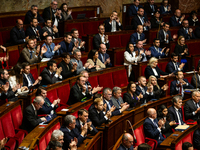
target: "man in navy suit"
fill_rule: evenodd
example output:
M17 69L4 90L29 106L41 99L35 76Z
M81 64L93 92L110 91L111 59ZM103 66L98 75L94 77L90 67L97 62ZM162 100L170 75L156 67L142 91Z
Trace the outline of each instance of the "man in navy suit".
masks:
M82 128L84 124L87 124L88 125L88 129L87 133L93 135L95 135L98 131L93 125L89 118L88 117L88 111L85 109L80 109L78 112L78 118L76 120L76 128L80 134L81 132L81 128Z
M169 51L170 49L165 47L163 48L164 49L160 48L160 40L156 38L153 40L153 46L148 49L151 51L151 56L154 57L161 59L159 58L166 58L164 57L168 56Z
M170 87L170 95L175 95L180 93L180 95L181 93L183 98L184 96L184 89L194 89L194 87L189 83L187 79L184 79L184 76L182 71L178 71L175 76L176 76L176 80L172 81Z
M177 37L177 34L174 34L172 38L171 33L171 31L169 31L170 26L169 23L164 23L163 28L163 29L159 31L158 36L159 39L161 44L161 48L165 47L164 46L164 44L169 44L170 41L174 41Z
M73 52L76 48L73 42L72 43L72 38L71 33L65 33L64 36L64 40L58 44L61 45L61 46L59 50L60 52L59 53L61 54L65 52L68 52L70 55L74 53Z
M178 32L178 36L182 36L185 37L186 40L193 39L197 38L195 36L192 28L189 28L189 24L188 20L183 20L182 22L182 26L179 30Z
M148 2L144 5L144 9L147 14L148 15L152 15L152 17L157 9L158 9L157 5L154 4L154 0L148 0Z
M142 25L138 25L137 28L137 32L133 33L130 37L130 42L135 45L137 40L142 40L144 44L145 42L146 44L145 34L143 32L143 26Z
M58 44L56 45L53 43L52 36L48 35L45 37L45 42L42 46L42 47L45 46L47 47L47 50L43 55L44 58L52 58L53 56L57 56L61 53L59 53L59 48L62 46Z
M37 40L37 41L41 41L43 36L45 36L49 34L46 32L43 33L43 32L40 26L38 26L38 20L35 18L34 17L31 21L31 26L29 26L26 30L26 36L30 36L28 37L32 36L36 36Z
M165 72L169 73L169 74L173 73L174 74L178 72L176 71L183 71L183 68L185 64L183 63L180 64L178 61L178 55L174 53L172 53L171 56L171 61L167 64Z
M177 124L182 125L184 124L183 120L182 107L182 97L180 96L175 96L174 98L173 96L172 102L172 106L168 108L168 111L171 121L175 121Z
M200 149L200 119L197 120L198 129L195 130L193 134L193 144L195 149Z
M38 79L35 80L30 72L30 64L26 62L24 62L23 64L22 62L23 76L23 86L27 86L29 88L33 86L37 86L35 87L39 86L42 79L41 75L40 77L39 75Z
M112 67L112 66L109 54L106 53L106 51L107 49L105 44L100 44L99 49L99 57L98 55L99 60L102 60L100 61L106 65L106 68Z
M185 15L181 16L181 10L180 9L176 9L174 14L175 15L171 17L170 20L170 24L172 27L175 26L180 26L185 17Z
M123 28L122 24L120 22L118 15L116 11L113 11L109 19L108 19L104 21L105 27L105 32L115 32L120 30L118 29L122 30Z
M29 36L26 37L25 34L23 27L23 21L21 19L17 19L16 24L16 26L11 29L10 34L11 41L13 45L21 44L26 42L29 38Z
M140 0L134 0L133 5L129 6L128 11L127 9L128 16L133 16L137 15L137 12L139 8L143 8L142 4L141 6L140 4L139 6Z
M136 92L137 96L142 95L143 95L143 98L140 99L141 103L144 104L151 100L151 99L155 99L155 97L153 93L153 88L151 86L149 87L146 86L146 78L144 76L140 76L138 79L138 85L136 87Z
M103 91L103 101L105 106L105 104L107 105L106 110L107 111L111 111L112 115L112 116L119 115L124 111L129 108L129 105L124 105L119 109L116 108L113 103L111 99L112 95L112 90L109 88L104 88Z
M163 0L163 3L160 7L160 13L161 15L166 14L171 14L172 13L171 9L171 5L169 4L168 0Z
M33 18L37 18L38 22L40 23L44 23L44 20L40 15L38 11L38 6L36 5L32 5L31 8L32 9L28 11L25 16L24 23L25 24L30 24L30 23L32 19Z
M159 146L165 139L162 135L161 130L163 128L164 124L165 124L163 120L161 118L158 122L157 118L157 114L155 109L154 108L150 108L147 110L147 114L148 116L145 120L143 124L144 132L145 136L149 138L157 140Z
M82 128L81 133L78 133L75 127L76 125L76 117L72 115L67 115L66 117L65 115L63 126L62 125L60 129L64 134L64 140L63 149L67 149L69 148L69 144L72 142L70 141L75 139L73 138L77 138L78 142L77 141L77 146L79 146L86 138L86 136L88 128L87 124L84 124Z
M126 149L130 150L133 150L134 149L133 146L133 136L129 133L124 133L122 137L122 143L121 143L119 148L116 150L128 150Z
M147 18L145 14L144 16L144 9L143 8L139 8L137 14L138 15L134 17L131 22L131 25L133 25L133 29L136 30L138 25L143 25L144 31L146 31L150 29L151 28L151 24L149 20L148 22L148 18Z
M41 87L38 87L36 94L36 96L42 96L44 99L44 103L42 107L42 109L41 107L38 111L38 114L46 114L51 115L52 118L58 117L57 116L55 111L58 107L59 102L60 104L60 100L59 98L55 100L54 99L52 104L49 99L47 97L47 91L45 87L39 86Z
M77 49L79 49L81 51L85 51L85 46L84 48L85 42L86 41L82 41L79 37L79 31L77 29L73 28L71 31L72 38L72 42L76 44L77 45Z

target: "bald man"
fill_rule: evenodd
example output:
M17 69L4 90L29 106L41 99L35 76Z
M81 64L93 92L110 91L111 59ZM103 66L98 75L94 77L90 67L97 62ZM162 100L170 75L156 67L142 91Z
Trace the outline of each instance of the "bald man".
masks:
M180 26L181 25L183 20L184 20L185 16L186 15L181 16L181 10L180 9L176 9L175 13L173 14L175 15L170 18L170 26L173 26L171 27L176 26Z
M134 149L133 146L133 136L129 133L125 133L122 138L122 143L121 143L119 148L116 150L128 150L126 149L130 150L133 150Z
M137 40L142 40L144 44L145 42L146 44L145 34L143 32L143 26L142 25L138 25L137 28L137 32L133 33L130 37L130 42L135 45Z
M143 124L144 132L146 137L157 140L159 146L165 139L162 135L161 130L161 128L164 128L164 123L163 119L157 120L157 113L155 109L154 108L150 108L147 110L147 114L148 116L145 120Z
M16 24L16 26L11 29L10 34L11 41L13 45L21 44L26 42L29 38L29 36L26 37L25 34L23 27L23 21L21 19L17 19Z

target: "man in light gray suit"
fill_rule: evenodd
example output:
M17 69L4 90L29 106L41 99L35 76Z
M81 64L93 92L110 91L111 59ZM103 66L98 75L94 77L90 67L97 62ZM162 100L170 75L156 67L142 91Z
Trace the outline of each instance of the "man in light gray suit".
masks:
M79 37L79 33L77 29L73 28L71 31L72 39L72 41L77 48L78 49L81 51L85 51L85 46L84 48L85 42L86 41L82 41Z
M112 95L111 99L114 105L117 109L121 109L124 105L130 105L128 104L125 102L125 104L121 96L122 91L120 87L114 87L112 92L113 96Z
M85 63L83 67L83 65L81 59L80 61L81 57L81 51L79 49L75 49L73 53L74 55L74 59L73 57L70 61L72 64L76 62L77 64L77 75L79 75L81 71L91 69L92 66L88 63Z

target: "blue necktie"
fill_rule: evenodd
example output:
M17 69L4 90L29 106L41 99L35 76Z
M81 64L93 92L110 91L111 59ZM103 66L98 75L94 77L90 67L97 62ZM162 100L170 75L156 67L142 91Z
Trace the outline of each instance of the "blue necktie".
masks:
M182 118L182 116L180 112L180 110L179 108L178 112L181 123L182 126L184 124Z
M30 51L30 59L32 59L32 51Z

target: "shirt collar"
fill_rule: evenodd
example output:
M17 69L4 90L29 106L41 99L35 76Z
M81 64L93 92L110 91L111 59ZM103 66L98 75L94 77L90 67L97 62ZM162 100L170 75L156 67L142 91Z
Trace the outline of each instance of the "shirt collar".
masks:
M34 103L31 104L34 110L35 112L36 110L36 109L34 105L32 104Z

